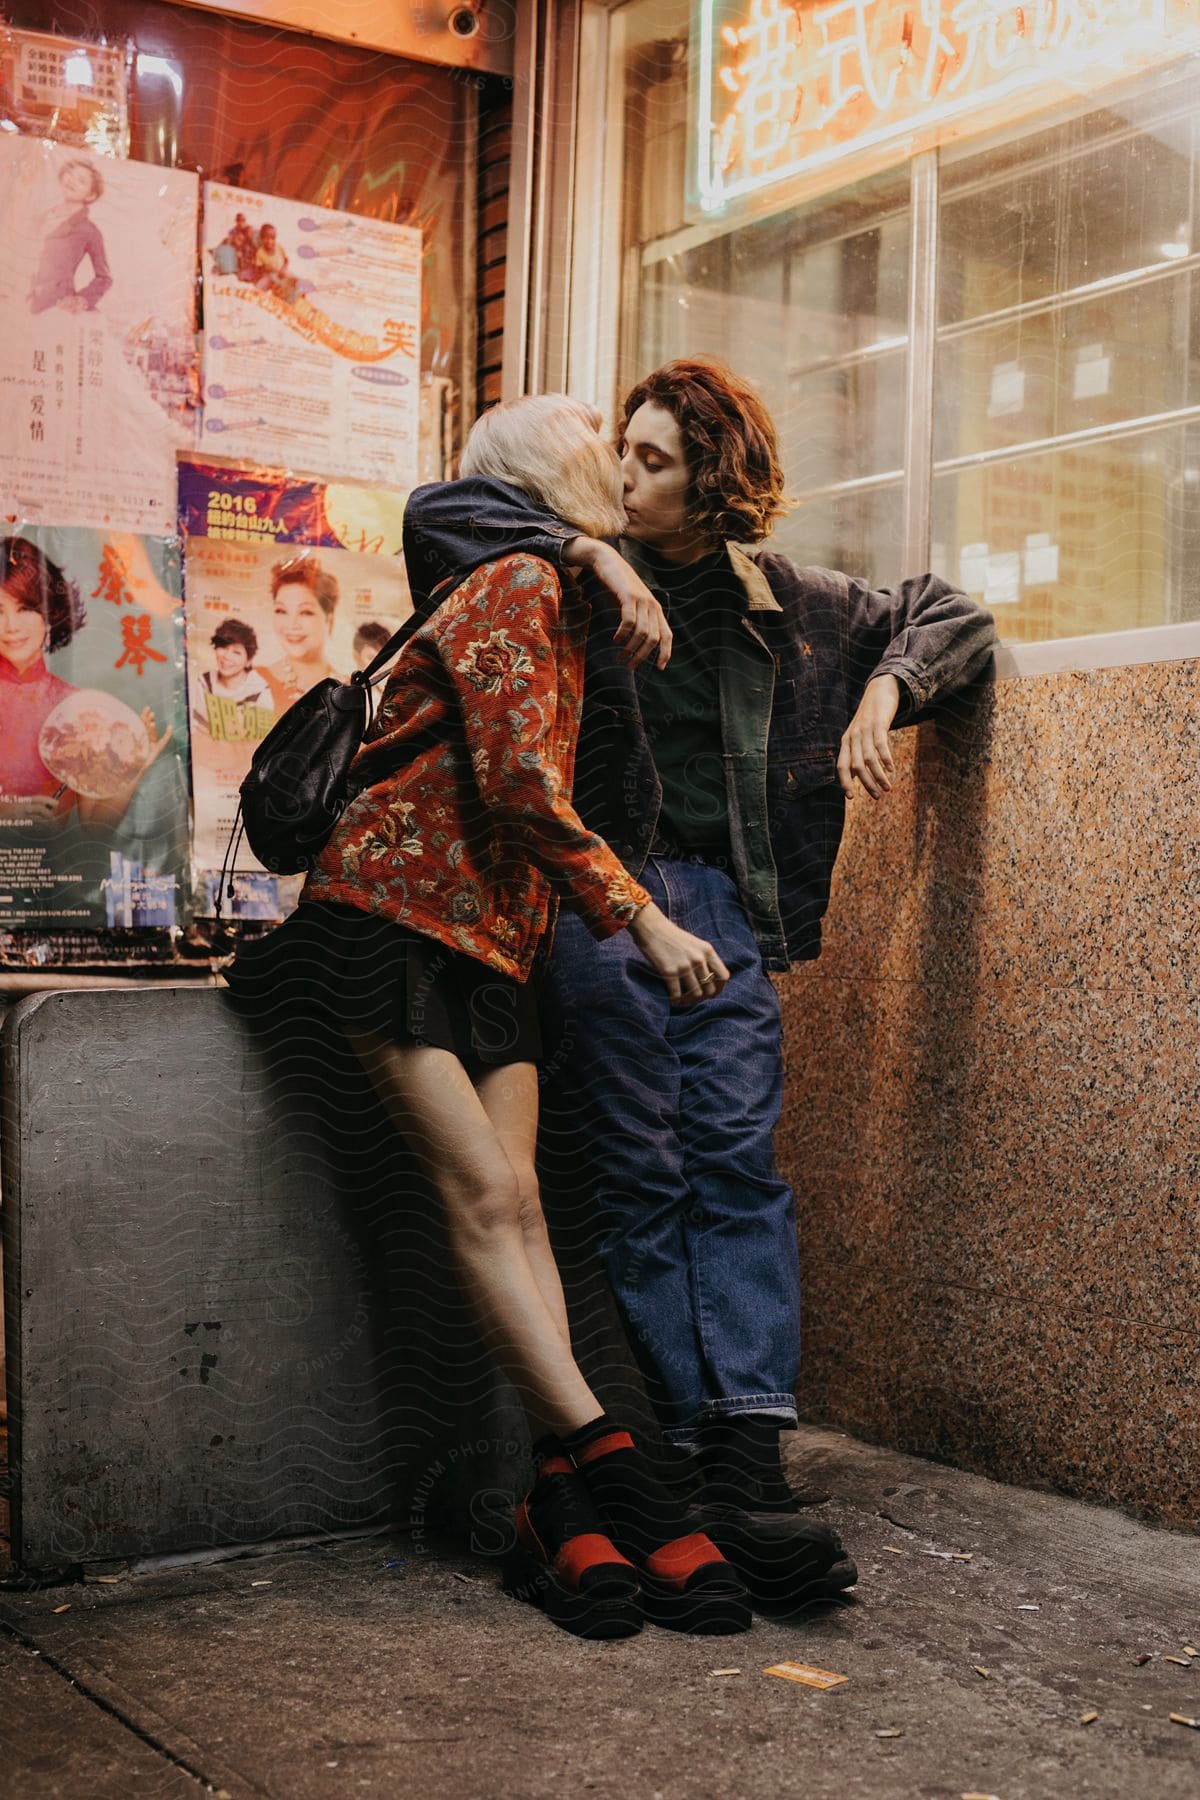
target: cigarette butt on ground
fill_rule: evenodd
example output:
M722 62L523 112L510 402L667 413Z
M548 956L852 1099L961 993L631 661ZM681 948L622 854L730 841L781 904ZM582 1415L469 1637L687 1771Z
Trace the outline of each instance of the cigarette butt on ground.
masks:
M884 1552L902 1556L906 1554L905 1550L901 1548L889 1545L884 1545L883 1548Z
M972 1665L975 1672L983 1679L991 1679L991 1672L985 1667L981 1665Z
M848 1681L847 1676L826 1671L807 1665L789 1662L766 1666L763 1672L822 1690L833 1688Z
M1099 1716L1098 1712L1093 1710L1080 1715L1079 1722L1083 1725L1087 1725L1093 1723Z
M741 1672L740 1668L731 1668L716 1669L710 1672L713 1677L725 1677L740 1676Z
M904 1731L899 1728L887 1728L876 1730L875 1737L882 1739L895 1739L904 1736Z
M1175 1713L1169 1714L1169 1721L1194 1729L1200 1729L1200 1718L1191 1717Z
M66 1603L53 1609L55 1614L61 1614L71 1609L71 1603Z

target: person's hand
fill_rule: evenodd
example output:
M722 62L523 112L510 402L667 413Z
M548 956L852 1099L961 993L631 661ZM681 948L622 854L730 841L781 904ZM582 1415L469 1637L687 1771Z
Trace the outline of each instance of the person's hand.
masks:
M847 797L854 797L856 779L874 801L890 790L895 767L888 732L900 704L900 689L897 677L886 674L874 678L868 683L859 706L842 738L837 763L838 780Z
M0 822L9 823L18 820L28 820L37 825L49 823L57 817L61 808L61 801L57 796L41 794L27 797L5 797L0 803Z
M718 995L730 978L728 969L712 945L676 925L651 901L639 911L629 928L632 937L650 965L664 980L672 1005L687 1006Z
M590 570L618 603L621 618L613 640L622 648L623 658L630 667L636 667L652 655L656 656L656 668L665 669L671 657L672 632L660 603L630 565L614 547L600 540L580 536L568 541L563 550L563 564Z
M149 740L149 747L147 757L136 779L138 783L167 746L173 735L173 726L168 726L162 736L158 736L156 719L152 709L148 706L142 710L141 717L146 727Z

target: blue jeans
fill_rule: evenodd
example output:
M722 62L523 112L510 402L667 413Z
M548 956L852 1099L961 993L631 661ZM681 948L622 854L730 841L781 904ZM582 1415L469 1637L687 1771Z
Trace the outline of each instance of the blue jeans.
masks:
M593 1185L603 1228L601 1254L668 1441L688 1443L703 1419L753 1411L794 1424L799 1348L799 1270L793 1199L775 1164L772 1137L782 1104L780 1007L730 875L701 863L652 858L641 881L672 921L712 943L732 973L722 994L683 1011L671 1009L664 984L640 954L627 930L598 943L574 915L560 916L549 975L547 1053L550 1071L564 1067L587 1140Z

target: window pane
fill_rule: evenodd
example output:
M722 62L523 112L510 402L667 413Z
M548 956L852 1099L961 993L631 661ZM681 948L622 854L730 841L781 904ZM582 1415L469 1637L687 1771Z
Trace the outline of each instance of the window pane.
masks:
M620 119L622 303L614 401L650 369L677 357L708 353L721 357L756 384L777 425L788 494L819 496L784 521L773 541L798 558L866 571L876 554L890 565L896 554L900 530L907 344L910 174L906 163L808 203L772 213L748 209L689 226L685 214L689 0L635 0L619 10L618 92L613 109ZM831 499L826 490L886 473L898 476L893 490Z
M1174 409L1200 398L1200 372L1188 372L1196 303L1190 271L1095 299L942 338L939 353L934 455L939 459L959 457Z
M1135 628L1200 617L1200 425L1127 436L1090 446L1064 449L937 477L934 486L934 565L996 610L999 633L1006 641L1032 641Z
M939 323L946 324L1163 263L1173 253L1190 248L1194 219L1196 70L1186 76L1151 84L1121 107L1101 110L997 150L944 159L940 224Z
M996 608L1003 637L1030 640L1129 629L1197 616L1194 503L1200 496L1200 246L1195 207L1200 82L1193 66L1145 84L1131 97L1011 145L948 157L943 172L939 241L939 320L935 382L934 561ZM980 466L952 469L947 462L980 458Z
M699 244L674 250L671 242L644 247L636 327L637 356L626 366L629 379L676 356L706 353L721 356L757 384L777 424L788 493L795 496L903 469L909 241L906 172L794 212L723 231ZM819 546L810 549L803 527L796 538L807 561L822 561L834 542L845 544L850 567L863 568L876 553L895 555L899 494L882 507L875 501L856 502L820 513ZM851 527L869 534L855 539Z
M793 378L789 385L789 404L780 424L785 466L797 493L862 476L903 469L906 355L901 351L849 365L835 365Z
M835 495L803 504L781 521L771 543L801 566L814 565L837 569L866 580L876 586L893 585L910 571L898 567L903 529L903 490L900 482L865 493Z

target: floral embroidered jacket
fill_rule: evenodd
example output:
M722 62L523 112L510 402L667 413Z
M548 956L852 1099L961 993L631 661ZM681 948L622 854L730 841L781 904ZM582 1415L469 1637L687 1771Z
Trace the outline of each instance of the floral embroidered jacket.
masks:
M483 566L470 575L411 638L384 690L379 709L350 773L355 794L304 887L302 899L335 901L385 916L523 981L562 898L600 939L627 925L649 898L602 839L587 830L571 806L589 607L574 577L533 556L518 553Z

